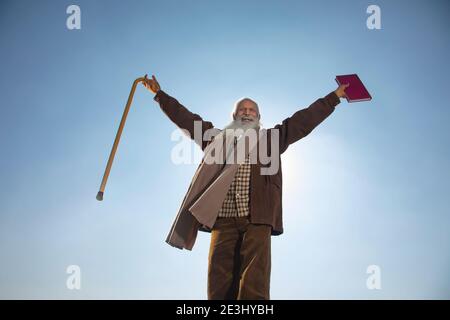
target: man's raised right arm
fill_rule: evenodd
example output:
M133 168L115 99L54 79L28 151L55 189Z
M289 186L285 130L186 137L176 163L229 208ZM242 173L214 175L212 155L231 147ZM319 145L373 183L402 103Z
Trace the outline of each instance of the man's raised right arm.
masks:
M209 121L205 121L197 114L191 112L174 98L162 91L155 77L153 75L151 79L147 79L143 82L145 87L155 94L154 100L158 102L162 110L169 118L173 122L180 128L186 130L189 134L190 138L194 140L203 150L209 141L203 141L203 135L206 130L213 128L213 124ZM197 123L198 128L201 128L201 132L198 132L199 137L195 136L195 123Z

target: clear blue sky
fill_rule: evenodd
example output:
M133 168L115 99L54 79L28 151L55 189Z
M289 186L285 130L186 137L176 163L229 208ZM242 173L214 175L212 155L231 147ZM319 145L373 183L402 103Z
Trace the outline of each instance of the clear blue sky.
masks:
M381 299L450 298L450 205L448 201L450 149L449 117L450 3L441 1L170 1L1 1L0 6L0 89L1 95L0 140L0 298L44 298L205 299L209 234L200 233L193 251L177 250L164 241L197 165L176 165L171 162L171 150L177 143L169 139L175 127L160 110L152 95L141 87L137 89L102 202L95 198L132 81L146 73L155 74L164 90L220 128L229 122L233 102L244 95L259 102L264 126L268 128L335 89L335 74L358 73L375 98L370 102L350 104L343 102L311 135L291 146L283 156L285 234L273 238L272 299L356 298ZM66 7L72 3L81 6L81 30L66 29ZM82 275L81 290L66 289L67 265L80 265ZM366 289L366 267L375 264L381 267L381 290ZM371 4L380 5L382 30L368 30L366 8Z

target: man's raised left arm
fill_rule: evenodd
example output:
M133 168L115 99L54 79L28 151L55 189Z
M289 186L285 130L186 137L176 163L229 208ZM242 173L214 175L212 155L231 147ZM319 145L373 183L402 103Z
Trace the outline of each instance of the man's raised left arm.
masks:
M279 130L279 151L281 155L288 147L291 144L306 136L333 112L335 108L340 102L340 98L344 98L346 96L345 89L349 86L345 84L340 86L334 91L324 97L317 100L308 107L298 111L290 117L286 119L280 124L276 125L273 129Z

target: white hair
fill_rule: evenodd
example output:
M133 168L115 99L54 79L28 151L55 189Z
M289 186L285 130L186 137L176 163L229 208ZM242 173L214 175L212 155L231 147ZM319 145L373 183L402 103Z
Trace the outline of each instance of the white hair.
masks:
M235 120L236 115L239 107L241 103L245 101L249 101L255 104L258 115L258 119L260 119L260 115L259 108L258 104L253 100L247 97L242 97L244 98L241 98L235 102L233 110L231 114L232 119Z

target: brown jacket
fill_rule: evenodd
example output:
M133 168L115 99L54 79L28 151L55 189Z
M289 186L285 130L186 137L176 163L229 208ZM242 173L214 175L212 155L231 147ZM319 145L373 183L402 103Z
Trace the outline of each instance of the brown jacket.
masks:
M279 133L279 171L273 175L262 175L260 170L261 166L270 166L270 164L262 165L258 158L257 164L251 164L250 199L250 219L252 223L272 225L272 235L279 235L283 233L282 214L282 176L280 155L293 143L306 136L318 125L333 112L335 107L340 101L336 93L332 92L323 98L317 100L307 108L298 111L291 116L267 131L277 129ZM210 232L215 222L219 210L238 167L238 164L206 164L203 158L194 176L166 240L170 245L182 249L192 250L198 230ZM162 110L179 128L184 129L194 140L194 121L201 121L201 137L206 130L214 128L212 123L204 120L198 115L191 112L174 98L159 90L154 99L159 103ZM196 141L204 151L212 141ZM270 134L267 134L267 148L270 154Z

